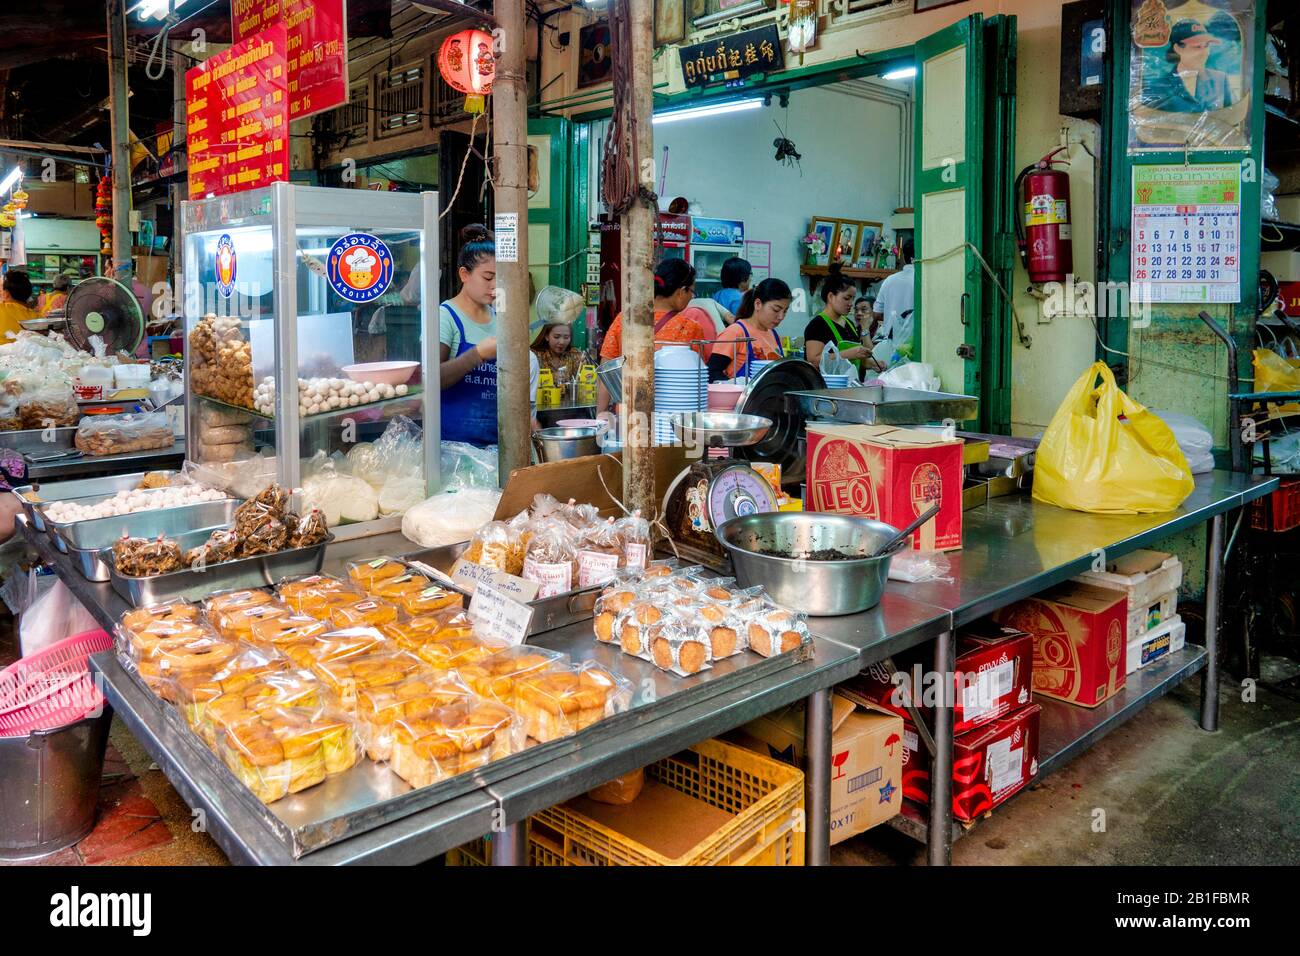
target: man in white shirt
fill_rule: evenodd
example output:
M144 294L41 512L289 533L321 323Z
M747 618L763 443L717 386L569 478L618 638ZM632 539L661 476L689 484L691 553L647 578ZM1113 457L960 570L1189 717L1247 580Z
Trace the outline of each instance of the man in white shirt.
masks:
M901 271L887 277L881 283L874 305L874 313L881 322L879 343L873 353L882 364L887 364L894 351L911 343L913 327L912 314L914 306L914 243L910 237L901 243L900 255L903 265Z

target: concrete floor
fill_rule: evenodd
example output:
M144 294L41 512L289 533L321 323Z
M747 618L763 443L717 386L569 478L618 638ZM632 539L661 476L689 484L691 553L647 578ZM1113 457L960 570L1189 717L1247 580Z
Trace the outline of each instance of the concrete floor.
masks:
M1254 703L1243 703L1241 687L1226 680L1220 686L1220 731L1209 735L1198 728L1199 676L1148 707L1087 752L992 812L954 845L953 862L958 865L1270 865L1300 862L1300 694L1285 694L1259 686ZM888 827L880 827L831 848L835 865L883 865L925 862L921 846ZM1293 675L1294 666L1275 660L1265 676L1278 680ZM1104 810L1105 832L1094 832L1094 809Z

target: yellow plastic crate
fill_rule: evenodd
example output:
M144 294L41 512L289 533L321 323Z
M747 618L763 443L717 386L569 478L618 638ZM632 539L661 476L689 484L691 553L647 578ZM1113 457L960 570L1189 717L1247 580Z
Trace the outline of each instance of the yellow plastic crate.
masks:
M633 865L652 866L723 865L802 866L804 862L804 776L798 769L722 741L708 740L645 768L653 780L733 815L731 820L677 859L668 858L562 804L543 811L529 820L529 859L532 866L592 866ZM486 866L489 846L482 838L447 853L447 865Z

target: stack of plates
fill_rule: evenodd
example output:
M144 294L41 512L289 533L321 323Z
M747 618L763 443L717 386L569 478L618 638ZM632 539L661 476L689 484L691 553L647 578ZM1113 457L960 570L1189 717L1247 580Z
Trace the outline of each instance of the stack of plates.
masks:
M672 445L678 442L671 424L671 416L676 413L704 411L708 406L708 369L695 351L686 346L666 346L655 352L655 420L654 427L655 443L659 445Z
M849 374L834 375L830 374L824 374L823 377L825 382L826 388L830 389L839 388L847 388L849 385Z
M751 379L757 377L758 373L777 360L762 360L754 359L746 368L747 377Z

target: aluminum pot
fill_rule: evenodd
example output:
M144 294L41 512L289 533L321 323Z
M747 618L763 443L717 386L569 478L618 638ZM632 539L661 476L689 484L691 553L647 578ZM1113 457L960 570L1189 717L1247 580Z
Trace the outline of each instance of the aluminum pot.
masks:
M544 463L572 459L600 454L598 436L601 430L594 427L557 427L545 428L533 433L532 438L540 461Z
M93 829L112 711L106 704L100 713L54 729L34 731L25 735L0 737L0 860L15 861L47 856L78 842Z
M904 539L882 556L819 560L805 556L826 549L848 555L869 554L898 530L879 521L844 515L809 512L774 512L735 517L716 528L716 537L731 555L735 575L741 587L763 586L776 603L817 616L836 616L857 613L877 606L883 595L892 555L908 546ZM780 557L763 551L778 552L796 557Z

